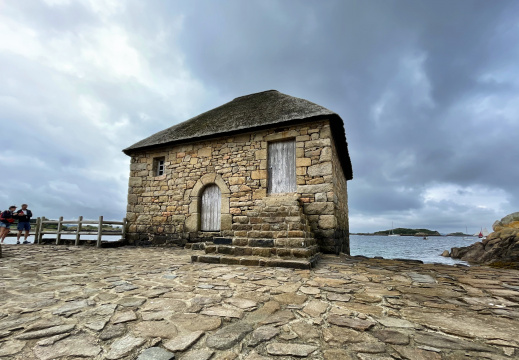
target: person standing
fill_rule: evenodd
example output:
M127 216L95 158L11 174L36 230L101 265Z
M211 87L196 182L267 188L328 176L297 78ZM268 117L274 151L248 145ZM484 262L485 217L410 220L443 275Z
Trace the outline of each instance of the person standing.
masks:
M22 233L25 229L24 240L23 244L29 244L28 240L29 234L31 228L30 221L31 217L33 216L31 210L27 209L28 205L26 204L22 204L21 209L16 212L18 219L18 223L17 230L18 228L17 240L17 244L19 244Z
M14 218L15 216L14 211L16 210L16 206L12 205L14 206L10 206L8 210L3 211L0 215L0 242L3 243L5 238L9 232L11 224L14 222Z

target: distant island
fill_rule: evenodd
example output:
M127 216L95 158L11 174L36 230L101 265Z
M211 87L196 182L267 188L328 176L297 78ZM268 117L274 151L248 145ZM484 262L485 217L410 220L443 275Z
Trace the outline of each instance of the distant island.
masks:
M470 237L475 235L469 234L465 234L462 232L457 232L453 233L450 233L445 236L451 236L466 237Z
M386 230L378 231L374 233L358 233L354 235L373 235L386 236L392 234L403 236L441 236L441 234L437 231L426 229L420 229L399 228L391 229ZM458 236L458 235L451 234L454 236ZM460 237L464 235L459 235Z

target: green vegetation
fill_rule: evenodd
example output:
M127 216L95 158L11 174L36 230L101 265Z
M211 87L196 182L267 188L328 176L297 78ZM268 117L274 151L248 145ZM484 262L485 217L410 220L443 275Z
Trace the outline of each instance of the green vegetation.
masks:
M396 228L392 230L386 230L375 232L374 235L388 235L392 233L397 235L406 236L440 236L440 232L427 229L416 229L400 228Z
M102 227L103 231L108 231L121 232L121 226L117 225L103 224ZM85 224L81 226L81 231L93 231L97 232L99 226L89 224ZM66 224L62 224L62 230L69 231L77 231L77 225ZM56 231L58 226L57 222L52 224L44 223L44 230L52 230ZM53 220L45 217L41 217L43 221L59 221L57 220ZM34 220L35 223L36 221L35 219L31 219L31 223Z
M392 230L386 230L378 231L374 233L351 233L351 235L369 235L374 236L372 235L386 236L392 233L396 235L405 236L441 236L441 234L437 231L426 229L415 229L401 228L397 228ZM462 232L453 232L455 233L450 233L445 236L465 237L470 236L474 236L470 234L465 234Z
M120 233L123 227L120 225L103 224L102 226L103 232L109 233L114 232ZM44 224L43 231L57 231L58 226L57 221L59 220L54 220L46 218L47 217L42 217L42 221L54 221L57 223L50 223L52 224L46 223ZM99 230L97 225L86 224L81 226L81 231L89 232L88 231L96 232ZM63 231L77 231L77 225L65 224L61 225ZM32 231L34 231L37 219L33 218L30 221L32 227ZM18 220L15 220L12 228L16 229L16 225L18 224Z
M115 226L107 224L102 225L102 230L113 231L119 231L121 230L121 226ZM81 230L86 231L97 231L98 227L99 226L93 225L82 225ZM66 228L67 231L76 231L77 229L77 225L62 225L63 228Z

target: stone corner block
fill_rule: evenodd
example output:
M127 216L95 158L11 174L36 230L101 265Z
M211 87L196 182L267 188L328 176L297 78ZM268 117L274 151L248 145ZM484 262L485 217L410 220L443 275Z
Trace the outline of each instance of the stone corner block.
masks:
M231 230L232 228L232 215L230 214L221 214L221 230Z
M330 162L326 162L318 164L308 167L307 172L308 175L314 177L330 175L332 174L332 163Z
M187 218L185 222L185 231L188 232L194 232L198 231L199 225L199 215L198 213L194 213L187 217Z

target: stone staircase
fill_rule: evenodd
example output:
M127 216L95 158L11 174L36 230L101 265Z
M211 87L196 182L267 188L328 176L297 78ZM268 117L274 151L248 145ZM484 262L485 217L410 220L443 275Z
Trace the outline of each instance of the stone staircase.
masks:
M314 266L319 257L319 249L301 205L296 195L282 195L268 196L256 201L253 210L247 210L243 216L235 216L232 228L235 234L234 238L215 238L211 241L191 245L191 249L201 251L196 255L192 255L192 261L216 263L263 266L274 266L300 268L310 268Z

